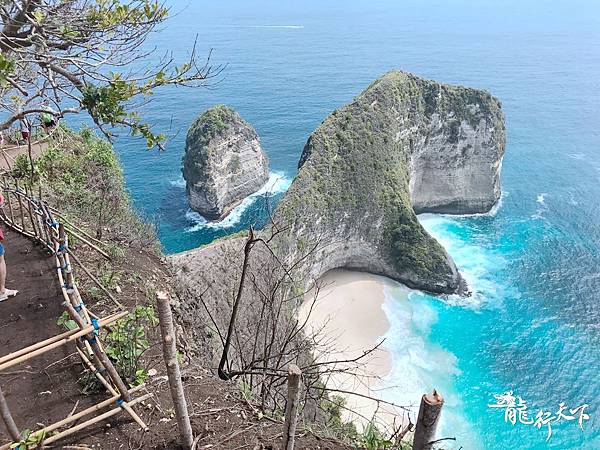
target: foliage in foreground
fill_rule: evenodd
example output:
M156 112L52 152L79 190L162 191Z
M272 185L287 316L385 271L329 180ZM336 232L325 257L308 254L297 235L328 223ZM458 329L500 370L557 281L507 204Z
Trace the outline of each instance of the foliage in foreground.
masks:
M0 109L3 113L0 122L0 130L5 130L24 119L30 123L36 121L41 110L53 117L55 122L69 114L86 113L107 137L113 136L110 128L119 127L128 129L132 135L139 135L146 139L148 147L163 146L167 136L153 132L149 124L143 121L139 113L139 106L158 89L167 86L201 87L221 72L222 67L211 68L209 55L203 62L195 53L195 42L183 64L177 64L169 53L157 60L155 51L147 51L144 44L149 37L168 18L169 8L158 0L102 0L68 1L61 0L27 1L2 1L0 45Z
M21 440L10 445L10 449L19 450L25 450L41 448L40 446L43 442L46 437L46 433L44 432L40 433L40 432L33 433L30 429L25 429L21 434Z

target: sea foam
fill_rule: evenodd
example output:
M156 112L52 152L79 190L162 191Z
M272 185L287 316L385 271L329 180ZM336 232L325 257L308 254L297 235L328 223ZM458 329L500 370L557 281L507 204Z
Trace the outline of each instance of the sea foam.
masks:
M438 313L431 303L438 300L412 290L408 295L409 301L404 300L407 287L390 285L385 288L386 298L383 308L391 325L385 337L385 344L392 356L392 369L389 375L383 381L388 387L382 395L386 400L411 408L413 423L416 417L421 396L435 387L444 395L445 407L439 426L438 435L442 436L451 435L460 439L461 444L472 444L476 438L463 412L462 399L453 386L451 381L461 374L456 356L433 342L430 336L433 327L438 321ZM478 448L474 445L468 448Z
M292 180L283 173L277 172L271 172L268 181L261 189L247 197L226 216L222 221L216 222L209 221L195 211L188 209L184 217L193 225L185 229L186 233L196 232L207 229L227 229L236 226L240 221L245 211L257 200L266 196L272 196L286 191L289 187Z
M501 307L506 291L494 281L493 274L507 265L503 257L470 241L471 231L461 218L447 216L424 214L419 219L424 228L444 246L453 258L472 293L469 297L454 295L442 297L434 297L422 292L411 290L399 284L391 284L386 287L386 299L384 310L391 325L386 336L386 347L391 353L393 366L387 383L394 386L384 393L384 399L400 404L410 406L416 411L418 401L423 393L430 392L434 386L443 393L445 400L445 409L440 422L438 436L453 436L466 448L481 448L480 438L473 428L464 409L463 399L453 383L461 374L458 359L455 354L436 343L438 339L433 330L439 320L439 301L453 308L465 308L478 314L484 309ZM408 291L408 301L404 300ZM446 315L450 312L442 308Z
M476 309L483 307L500 307L505 294L504 289L496 283L491 275L506 266L506 260L499 255L472 243L468 239L469 230L465 228L460 219L428 214L419 215L419 220L428 233L438 240L453 258L467 284L471 294L467 297L456 295L447 296L442 300L450 304Z

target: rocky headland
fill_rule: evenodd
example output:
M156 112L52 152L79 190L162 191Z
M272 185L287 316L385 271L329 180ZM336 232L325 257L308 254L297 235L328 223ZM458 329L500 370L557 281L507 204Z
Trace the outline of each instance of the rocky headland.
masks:
M202 113L193 123L188 131L183 166L183 175L186 181L186 190L191 208L209 220L221 220L247 196L259 190L268 180L268 158L262 149L257 132L232 109L223 105L218 105Z
M500 170L505 144L504 120L499 101L484 91L429 81L406 72L394 71L386 74L372 84L351 103L333 112L310 136L300 159L298 174L276 210L275 221L290 226L289 239L285 241L287 253L294 253L318 239L320 243L307 264L307 278L315 280L330 269L347 268L387 276L411 287L437 293L454 293L463 290L463 283L454 263L442 246L425 231L415 215L427 211L462 214L486 212L493 207L500 195Z
M343 268L387 276L413 288L441 294L463 293L465 285L452 259L443 248L419 223L415 213L428 211L460 214L485 212L492 208L500 196L500 171L505 143L504 118L499 101L485 91L442 84L399 71L392 71L379 78L349 104L331 113L310 136L300 159L298 174L273 214L273 224L260 233L269 243L269 251L258 245L248 264L251 281L244 293L248 307L263 296L273 282L272 263L288 265L294 284L285 295L298 296L330 269ZM201 305L197 296L187 295L181 305L184 317L200 332L200 324L209 320L201 317L206 306L217 316L221 311L226 317L239 279L246 238L239 235L223 239L201 248L170 256L181 285L190 293L203 293L208 305ZM250 313L246 322L249 337L256 333Z

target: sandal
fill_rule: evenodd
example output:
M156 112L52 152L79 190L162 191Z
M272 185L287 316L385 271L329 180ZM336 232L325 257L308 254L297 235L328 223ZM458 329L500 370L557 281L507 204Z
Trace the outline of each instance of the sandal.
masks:
M19 292L18 290L5 289L3 293L0 294L0 302L7 300L9 298L15 297Z

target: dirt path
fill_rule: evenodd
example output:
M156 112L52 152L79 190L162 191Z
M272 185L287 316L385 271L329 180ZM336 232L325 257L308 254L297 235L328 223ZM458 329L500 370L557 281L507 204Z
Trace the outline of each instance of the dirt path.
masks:
M0 303L0 357L62 332L55 322L63 311L61 294L55 274L53 259L27 239L12 231L5 230L6 259L8 271L7 286L21 291L17 297ZM279 422L264 419L245 401L241 400L240 390L235 383L225 383L217 379L213 370L203 369L201 362L192 360L184 366L184 382L194 433L199 436L199 447L214 450L245 449L273 450L281 447L282 426ZM105 394L83 395L78 381L84 369L70 344L0 372L0 383L19 429L39 429L41 425L48 425L64 418L75 408L79 411L107 398ZM69 445L84 448L115 450L179 450L176 423L171 414L172 406L159 346L155 346L146 357L151 366L159 370L159 374L148 380L146 390L155 394L154 399L135 409L150 426L149 433L142 433L134 422L123 413L86 429L60 442L56 448L64 448ZM307 432L297 438L297 450L350 450L351 448L336 441L318 438ZM138 270L155 267L152 262L140 253L138 258L129 262L139 264ZM0 419L0 446L11 440ZM149 271L143 279L152 279Z
M24 237L14 232L5 230L5 240L7 271L7 286L20 291L18 296L0 303L0 357L62 332L56 323L63 310L61 304L63 300L58 285L53 264L54 260L41 252L40 248ZM51 423L67 415L78 400L82 403L88 400L81 396L76 381L78 374L78 367L74 365L56 364L50 365L68 356L73 351L73 347L65 346L8 369L0 374L0 382L19 428L36 428L37 423ZM0 444L10 439L1 420L0 423Z
M0 155L0 169L10 170L9 163L12 167L16 159L20 154L27 154L28 150L27 145L21 145L19 146L6 146L1 149L3 155ZM35 160L47 147L47 142L38 142L32 144L32 154Z

